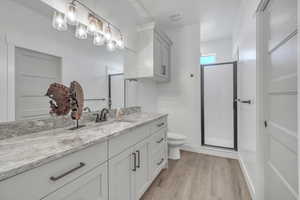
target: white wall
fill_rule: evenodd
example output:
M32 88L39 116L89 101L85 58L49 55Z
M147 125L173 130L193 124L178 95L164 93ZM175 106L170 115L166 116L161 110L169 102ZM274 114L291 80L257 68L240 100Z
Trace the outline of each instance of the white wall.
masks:
M233 40L234 53L239 52L238 71L238 97L244 100L251 99L254 103L250 105L246 104L238 104L238 137L239 152L243 170L245 170L246 177L249 182L252 194L254 194L257 188L254 187L259 185L256 184L257 178L256 170L257 170L257 147L256 126L257 124L256 113L256 55L257 48L256 47L256 22L255 13L259 0L254 0L250 1L241 1L240 12L238 16L239 20L236 25Z
M233 61L233 53L232 55L233 50L232 43L232 39L230 38L226 38L228 39L222 39L209 41L201 42L201 55L212 54L216 54L216 62L219 63L225 62L229 62Z
M148 112L158 112L158 89L159 87L154 80L148 79L142 79L137 81L137 92L136 97L137 97L136 101L138 106L141 106L143 111Z
M59 32L53 29L51 25L51 18L32 9L27 8L20 4L10 0L3 0L0 4L0 34L8 47L6 56L8 64L1 64L0 68L8 72L10 78L1 89L1 94L8 94L10 101L7 107L14 107L14 79L14 46L26 48L48 54L57 56L62 58L63 82L68 85L71 81L76 80L81 83L85 91L85 98L107 98L107 93L106 66L122 67L123 58L120 52L109 53L104 47L94 47L91 40L87 40L81 41L76 39L72 30L65 32ZM94 108L92 109L99 109L99 107L106 106L107 102L97 102L92 101L85 104ZM0 119L14 120L14 116L10 113L14 113L13 108Z
M187 143L186 147L190 149L197 149L201 147L200 102L200 62L199 64L200 56L200 27L198 23L194 25L190 25L177 29L167 31L168 35L174 43L172 47L171 58L172 71L171 72L171 82L161 84L157 84L158 94L158 112L169 114L169 130L187 136ZM194 74L194 77L190 77L190 74Z
M298 92L298 102L297 100L298 106L298 110L297 114L298 118L298 133L296 134L300 135L299 133L300 121L300 102L300 82L298 78L298 86L297 84ZM298 171L298 191L300 191L300 175L299 177L300 171L300 147L300 138L298 137ZM298 15L297 18L298 26L298 30L300 30L300 4L299 0L297 2L297 11ZM297 77L300 77L300 52L298 49L297 57L298 64L297 68L298 72ZM298 48L300 47L300 35L298 32L297 36L298 44Z

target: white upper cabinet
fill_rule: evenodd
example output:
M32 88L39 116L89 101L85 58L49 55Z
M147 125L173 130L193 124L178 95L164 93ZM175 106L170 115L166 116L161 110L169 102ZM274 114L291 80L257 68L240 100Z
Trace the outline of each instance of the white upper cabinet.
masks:
M161 31L157 27L154 23L150 23L139 28L135 37L135 50L133 51L128 50L125 54L124 71L126 78L153 78L153 79L161 82L170 80L170 72L171 68L170 61L171 49L172 43L168 36Z

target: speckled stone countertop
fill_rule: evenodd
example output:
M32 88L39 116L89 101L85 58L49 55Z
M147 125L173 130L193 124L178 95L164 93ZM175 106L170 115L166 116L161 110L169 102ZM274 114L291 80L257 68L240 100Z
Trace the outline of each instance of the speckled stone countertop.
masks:
M124 116L122 121L113 121L95 124L91 122L86 127L76 130L71 131L66 128L55 129L21 136L18 136L6 139L0 140L0 181L55 160L69 154L99 143L106 142L110 137L115 137L119 135L144 124L149 123L159 118L167 116L166 114L138 112Z

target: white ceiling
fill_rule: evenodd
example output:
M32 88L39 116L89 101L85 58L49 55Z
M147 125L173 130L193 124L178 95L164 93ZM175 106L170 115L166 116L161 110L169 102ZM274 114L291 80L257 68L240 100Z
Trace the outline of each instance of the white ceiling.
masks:
M198 23L200 22L201 28L201 41L207 41L228 38L232 36L233 28L236 19L238 8L239 8L240 0L128 0L137 9L140 16L145 20L149 20L153 19L166 29L179 27L180 26ZM182 19L176 22L170 20L170 16L175 14L180 14ZM148 13L148 19L145 17ZM144 10L144 13L141 11Z
M119 26L125 33L133 29L137 25L155 20L157 22L165 29L177 28L181 26L198 23L200 22L201 37L201 41L208 41L227 38L231 37L233 32L235 21L237 17L238 10L241 0L126 0L128 1L120 0L81 0L103 16L109 19L113 23ZM170 19L170 16L176 14L181 14L181 20L175 22ZM24 0L15 0L19 2L23 2L27 4L32 1ZM40 0L35 0L30 4L36 4ZM69 1L67 0L55 0L58 1Z

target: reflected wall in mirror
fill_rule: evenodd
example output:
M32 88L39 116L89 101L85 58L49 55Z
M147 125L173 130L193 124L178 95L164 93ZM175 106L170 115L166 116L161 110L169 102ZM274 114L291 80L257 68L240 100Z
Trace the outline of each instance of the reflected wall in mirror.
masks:
M108 71L117 71L122 72L123 64L123 58L122 51L108 52L105 47L96 47L90 42L83 41L79 40L74 37L74 30L69 30L65 32L60 32L52 28L51 23L53 13L53 9L39 0L28 1L20 0L2 0L0 4L0 109L0 122L28 119L32 119L50 117L49 112L49 99L44 96L50 83L57 82L67 85L74 80L80 83L84 89L84 94L85 98L84 105L90 108L91 111L96 111L108 106ZM90 36L88 39L93 40Z
M29 119L35 118L46 117L49 115L49 103L48 97L45 96L47 89L51 83L55 82L59 83L62 82L62 69L61 58L59 57L49 55L27 49L16 47L15 50L15 114L16 120Z
M111 73L113 74L109 74L109 80L108 78L109 84L109 97L108 95L109 101L109 108L119 108L136 106L137 105L137 101L136 97L138 92L138 80L134 79L125 79L124 74L122 73Z

